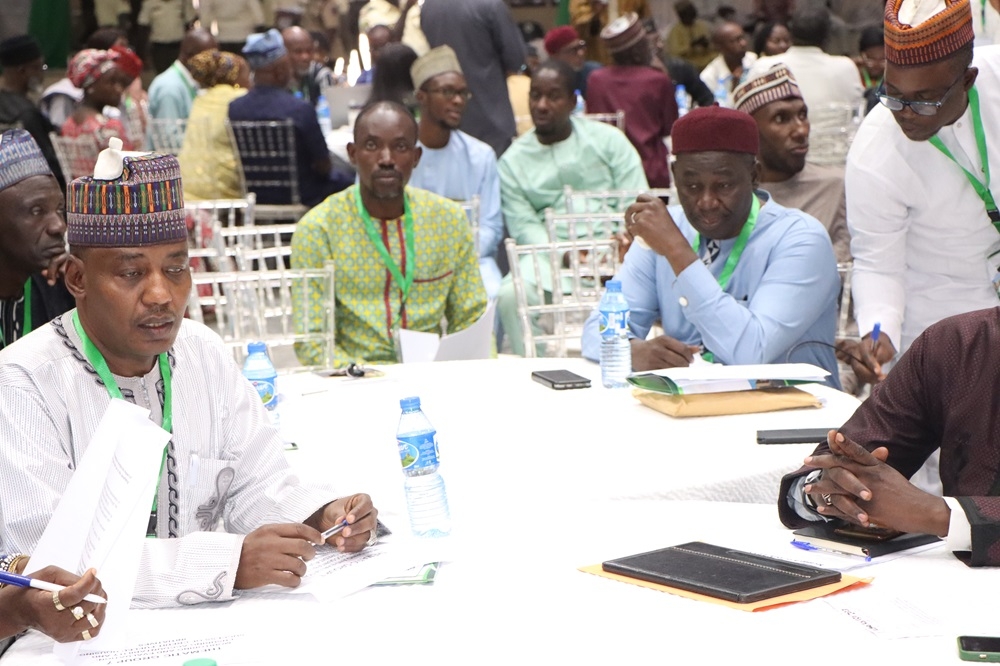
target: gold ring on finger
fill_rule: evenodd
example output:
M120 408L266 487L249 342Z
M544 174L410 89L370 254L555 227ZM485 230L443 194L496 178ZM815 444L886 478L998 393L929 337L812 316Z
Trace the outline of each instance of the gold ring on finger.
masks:
M86 618L91 627L94 628L98 627L99 623L95 616L91 613L87 613Z
M92 639L93 638L89 630L84 630L80 633L84 641L88 641Z
M72 614L75 620L80 620L84 618L85 613L81 606L76 606L71 610L71 614Z
M55 607L57 611L61 612L67 609L61 604L59 596L59 591L54 591L52 594L52 600Z
M822 498L826 506L832 506L833 504L832 498L831 494L821 494L821 498Z

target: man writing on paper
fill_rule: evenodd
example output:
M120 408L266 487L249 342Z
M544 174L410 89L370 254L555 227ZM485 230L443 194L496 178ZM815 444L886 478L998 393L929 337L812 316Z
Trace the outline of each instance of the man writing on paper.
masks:
M637 371L689 365L700 349L711 354L715 361L727 364L812 363L830 372L829 384L839 388L836 360L832 351L839 280L829 236L815 219L799 211L783 207L757 188L760 168L756 160L759 145L757 123L746 113L719 107L701 107L690 112L674 124L673 141L676 161L672 169L681 206L666 207L659 199L644 194L625 211L626 230L629 237L641 237L645 244L631 243L618 276L631 312L632 366ZM601 353L596 309L586 321L581 348L584 356L596 361ZM660 320L666 335L645 341L653 322Z
M292 267L297 268L319 268L331 260L336 266L336 291L331 297L321 286L312 287L307 295L309 305L306 313L295 312L296 320L304 320L311 330L319 330L324 318L321 304L334 297L336 310L335 362L340 366L353 362L396 363L394 334L399 328L439 333L445 320L450 333L466 329L485 312L487 300L467 216L459 205L433 193L406 186L422 152L417 145L417 124L406 108L396 102L378 102L363 110L354 124L354 142L348 144L348 155L358 171L359 184L327 199L301 219L292 240ZM295 351L304 365L317 364L320 352L314 345L298 344Z
M74 180L69 187L68 237L71 254L65 281L78 306L0 353L0 510L0 552L31 554L113 396L150 410L150 418L171 433L151 514L142 557L132 603L141 608L233 599L237 590L273 584L297 586L323 530L346 519L350 525L329 542L342 550L355 551L374 541L377 513L366 494L337 499L327 489L302 486L288 468L276 430L271 426L259 398L215 333L183 317L191 285L179 166L173 156L149 154L125 157L109 148L99 158L94 177Z
M1000 434L1000 412L994 404L1000 368L996 350L1000 342L1000 307L960 314L932 325L911 344L884 381L876 385L852 417L805 461L805 467L783 478L777 507L783 524L796 529L812 522L836 518L866 526L875 525L907 532L947 536L948 547L973 566L1000 566L1000 502L997 497L1000 480L997 463ZM908 480L932 453L940 451L940 477L945 497L927 493Z
M948 316L996 305L1000 257L1000 217L991 172L1000 172L1000 47L987 47L973 51L973 20L968 0L938 0L918 3L911 0L890 0L885 9L886 66L880 103L865 119L850 149L846 171L848 218L854 258L853 295L862 342L843 348L862 362L851 361L857 375L865 381L878 381L886 375L884 365L907 348L926 327ZM878 321L882 332L873 348L870 332Z
M38 145L26 130L15 129L0 133L0 350L73 307L73 299L63 286L61 270L68 258L65 249L64 196Z

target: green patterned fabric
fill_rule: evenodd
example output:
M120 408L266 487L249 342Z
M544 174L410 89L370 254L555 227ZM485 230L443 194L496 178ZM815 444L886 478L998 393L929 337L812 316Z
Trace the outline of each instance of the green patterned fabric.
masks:
M397 328L440 333L445 320L449 332L461 330L475 322L484 313L487 301L468 220L459 204L417 188L405 188L414 220L416 259L405 257L403 220L373 220L392 257L403 268L404 276L415 270L413 284L405 307L401 300L401 292L366 233L355 203L356 185L325 200L302 218L292 239L292 267L297 268L317 268L332 260L335 266L336 365L341 366L351 362L390 363L397 361L392 334ZM295 317L312 331L321 331L324 320L323 305L329 297L319 279L307 287L308 314ZM316 345L298 344L295 349L301 363L312 365L321 361L321 351Z

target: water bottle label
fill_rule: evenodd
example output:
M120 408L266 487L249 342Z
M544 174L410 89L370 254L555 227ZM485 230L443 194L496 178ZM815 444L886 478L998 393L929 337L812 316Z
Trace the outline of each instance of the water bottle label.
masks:
M612 337L616 335L621 331L628 331L630 311L626 310L623 311L600 311L599 331L602 337Z
M413 470L437 466L439 461L439 451L436 439L436 430L416 435L404 436L398 436L397 441L403 470Z
M257 391L266 409L273 410L277 405L277 396L274 381L256 379L251 381L254 387Z

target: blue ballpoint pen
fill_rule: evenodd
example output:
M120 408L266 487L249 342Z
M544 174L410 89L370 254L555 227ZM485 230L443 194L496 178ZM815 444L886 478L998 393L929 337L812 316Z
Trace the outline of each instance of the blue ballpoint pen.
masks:
M857 557L857 556L841 551L816 546L810 543L792 539L791 544L796 548L807 551L815 551L831 553L839 555L845 555L851 557ZM871 561L871 557L867 556L863 556L866 561Z
M871 339L873 349L878 341L880 334L880 322L876 322L873 327L871 334Z
M0 583L20 587L30 587L51 592L59 592L65 589L65 586L7 572L0 571ZM83 599L95 603L107 603L106 599L93 594L87 594Z

